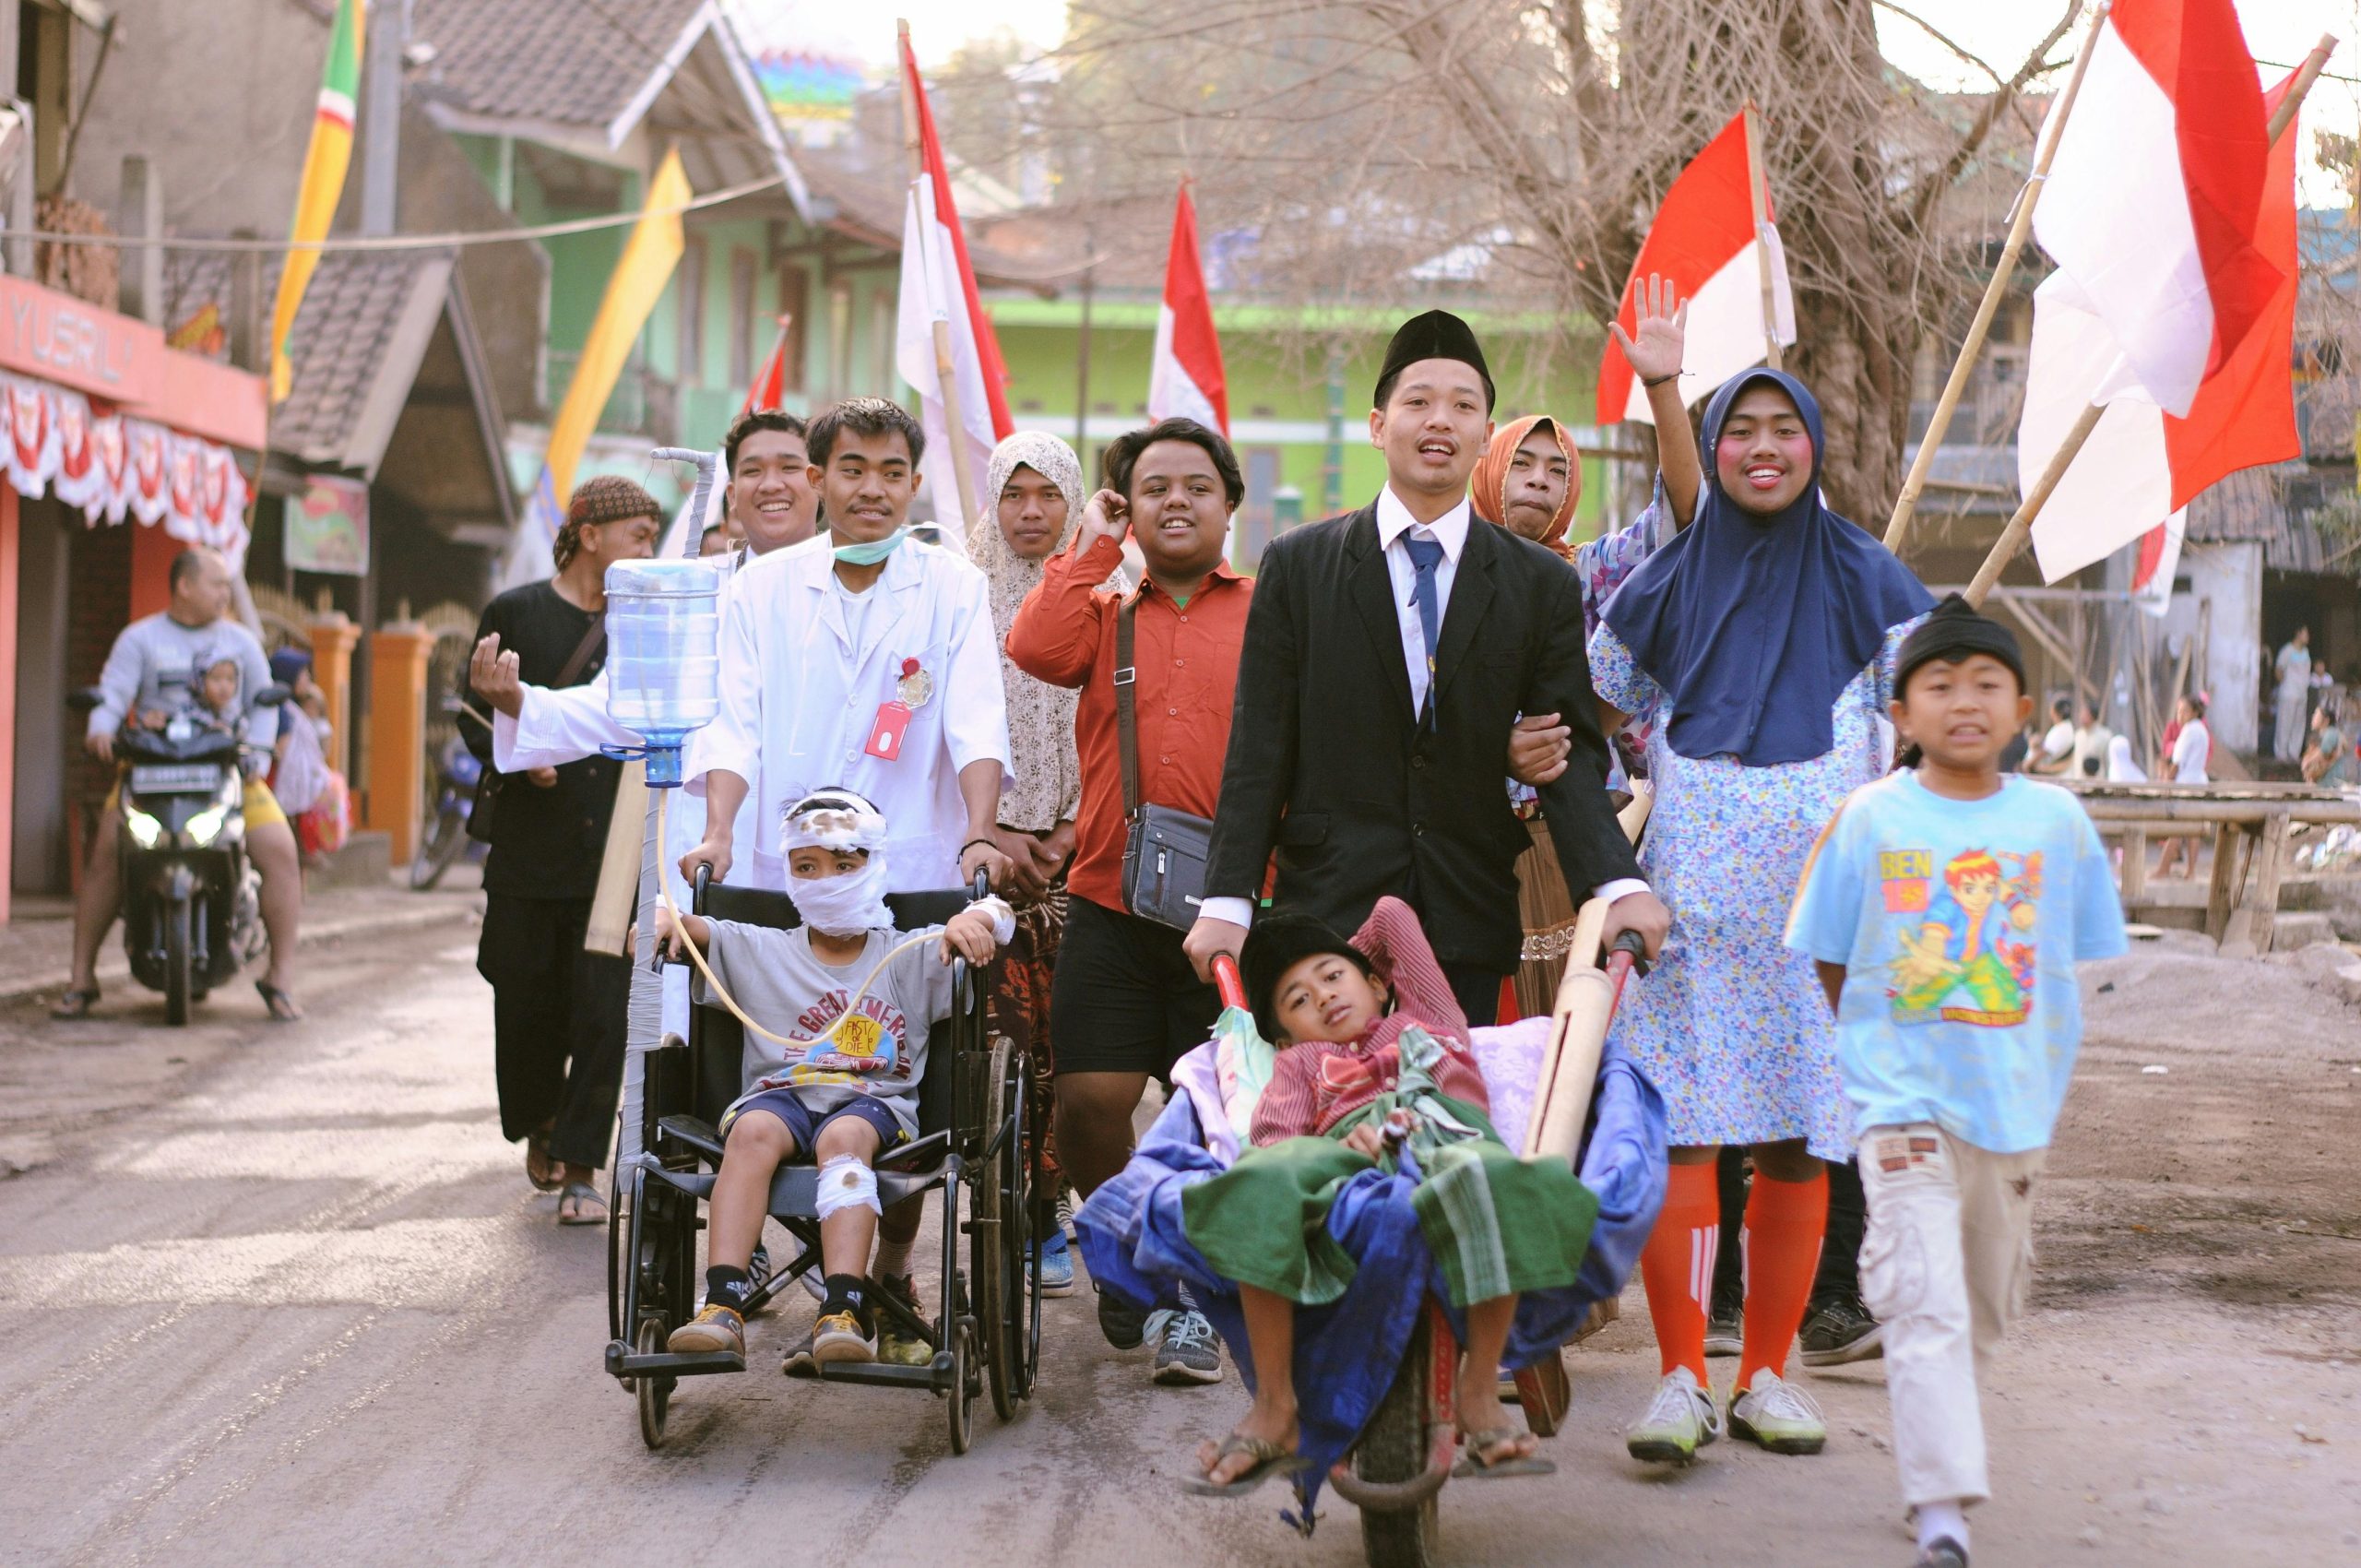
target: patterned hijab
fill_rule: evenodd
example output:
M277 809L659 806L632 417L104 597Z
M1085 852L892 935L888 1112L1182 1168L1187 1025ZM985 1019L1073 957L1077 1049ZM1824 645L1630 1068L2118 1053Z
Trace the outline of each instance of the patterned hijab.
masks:
M1536 426L1546 423L1570 466L1566 493L1544 538L1536 541L1564 558L1572 559L1573 550L1566 539L1581 495L1583 478L1581 460L1564 423L1547 415L1526 415L1500 427L1472 472L1471 495L1476 514L1505 528L1505 491L1515 452Z
M1052 686L1021 671L1005 655L1005 639L1024 598L1042 580L1047 559L1025 561L1010 548L999 521L999 496L1018 467L1028 468L1050 481L1066 499L1067 519L1050 553L1064 547L1087 499L1079 460L1067 443L1043 432L1018 432L1001 441L992 452L980 498L982 510L967 539L970 559L987 576L991 612L1000 651L1014 780L1004 788L997 818L1003 826L1042 833L1074 816L1079 798L1079 761L1074 730L1080 692Z

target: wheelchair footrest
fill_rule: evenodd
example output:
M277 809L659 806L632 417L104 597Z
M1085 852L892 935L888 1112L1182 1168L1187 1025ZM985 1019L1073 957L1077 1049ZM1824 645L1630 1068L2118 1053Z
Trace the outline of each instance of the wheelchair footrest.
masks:
M931 1390L947 1389L951 1384L952 1360L948 1353L939 1353L931 1366L915 1367L879 1362L845 1362L810 1363L801 1362L788 1369L788 1375L811 1380Z
M745 1372L746 1364L742 1354L729 1350L685 1353L635 1353L622 1340L609 1343L605 1355L605 1371L617 1378L647 1374L676 1377Z

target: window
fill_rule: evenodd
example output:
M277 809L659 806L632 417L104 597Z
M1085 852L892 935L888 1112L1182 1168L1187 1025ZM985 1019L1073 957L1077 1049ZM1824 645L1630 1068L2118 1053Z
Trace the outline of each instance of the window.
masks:
M733 248L730 258L729 335L730 339L729 386L734 391L752 386L755 355L757 262L753 251L743 248Z
M679 379L685 384L702 383L704 376L704 308L706 255L705 242L694 237L686 240L678 273L678 292Z
M783 389L789 392L802 392L806 386L806 361L810 303L810 275L801 267L790 265L778 274L778 311L787 317L783 362Z

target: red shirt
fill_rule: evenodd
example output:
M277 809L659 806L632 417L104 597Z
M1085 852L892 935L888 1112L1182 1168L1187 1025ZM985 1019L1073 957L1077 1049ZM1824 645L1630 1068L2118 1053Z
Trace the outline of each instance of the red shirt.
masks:
M1151 579L1141 587L1134 622L1134 710L1142 801L1211 819L1218 798L1252 583L1222 563L1181 606ZM1119 596L1101 586L1121 563L1121 546L1103 536L1086 552L1060 552L1046 564L1043 579L1020 607L1006 639L1006 652L1017 668L1050 684L1082 691L1074 726L1082 778L1075 851L1068 874L1070 891L1112 910L1124 909L1120 881L1126 832L1114 687Z

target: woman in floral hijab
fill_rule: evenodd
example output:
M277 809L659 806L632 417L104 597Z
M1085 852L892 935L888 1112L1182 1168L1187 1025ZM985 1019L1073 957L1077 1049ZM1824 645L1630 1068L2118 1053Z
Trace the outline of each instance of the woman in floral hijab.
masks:
M1073 1289L1074 1265L1051 1207L1063 1184L1050 1140L1055 1061L1048 1029L1052 970L1068 906L1064 869L1074 851L1081 776L1074 729L1080 692L1051 686L1019 670L1002 653L1013 779L1004 785L997 815L999 845L1015 869L1010 895L1019 922L1014 939L1004 950L990 1006L991 1028L1031 1054L1030 1127L1045 1163L1036 1225L1043 1239L1043 1293L1062 1296ZM1071 523L1086 500L1080 461L1066 443L1043 432L1019 432L998 444L987 467L984 512L969 531L969 556L987 577L995 635L1003 644L1017 610L1042 577L1045 561L1066 542Z

